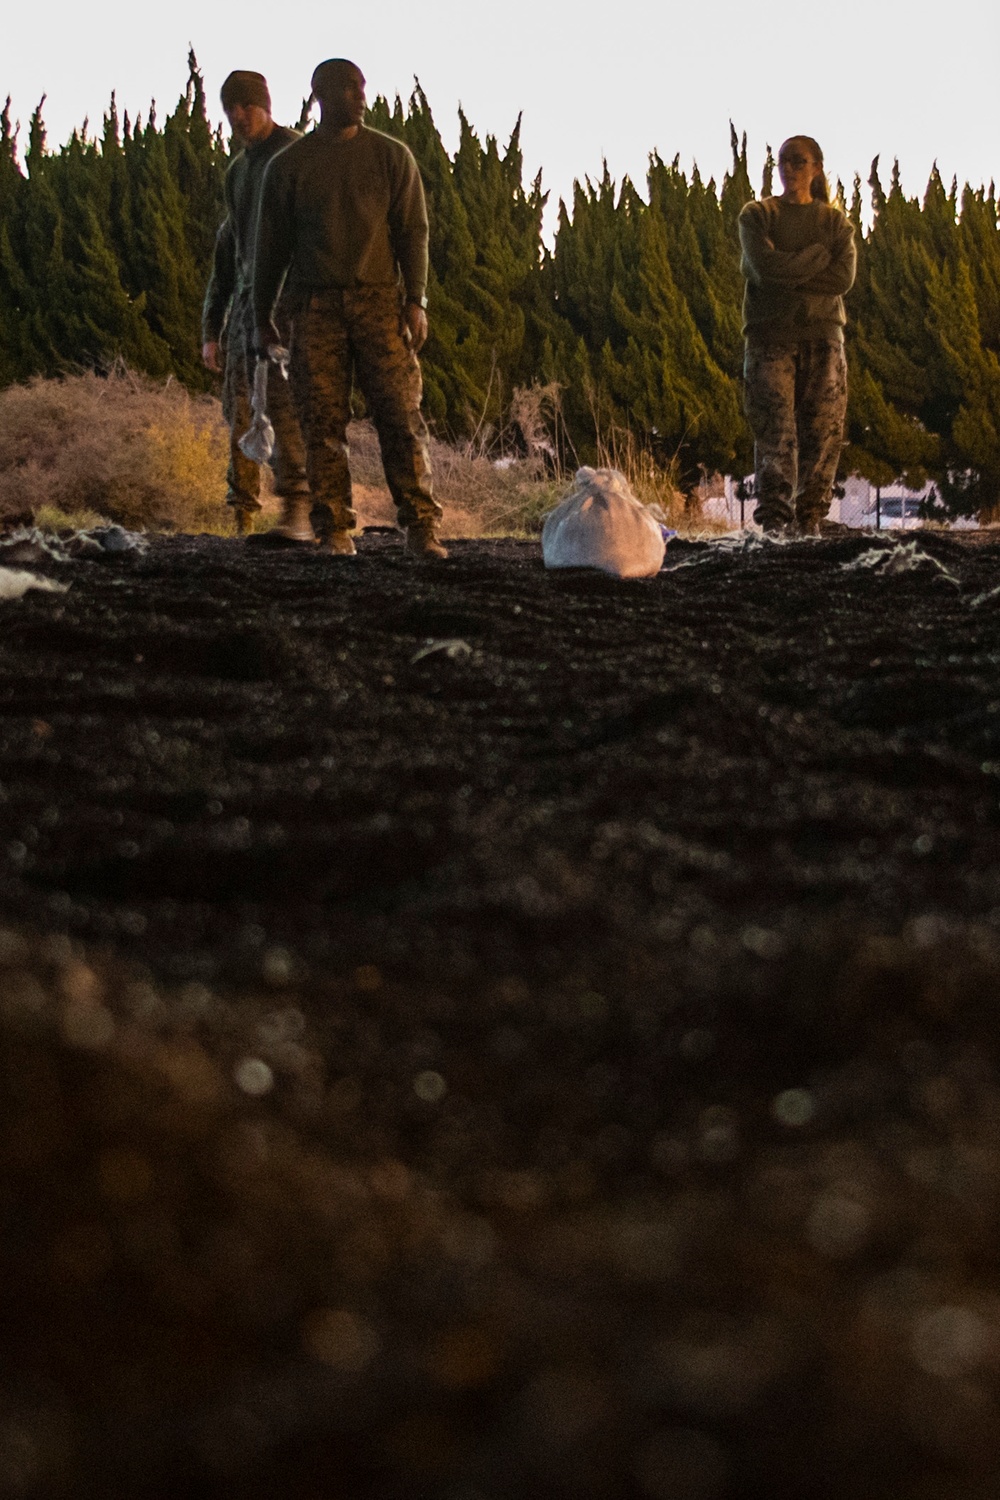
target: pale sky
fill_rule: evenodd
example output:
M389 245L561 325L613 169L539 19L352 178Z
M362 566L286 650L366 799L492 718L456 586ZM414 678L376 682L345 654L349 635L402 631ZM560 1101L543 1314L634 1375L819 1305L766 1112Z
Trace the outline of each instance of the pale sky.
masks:
M642 186L649 151L720 177L729 162L729 119L748 134L751 179L757 186L765 148L796 132L814 135L823 146L830 178L867 177L872 156L881 154L887 179L892 157L899 156L906 191L920 194L935 158L944 176L978 184L1000 176L997 69L1000 58L1000 9L995 0L850 0L804 8L799 0L677 5L629 0L511 0L480 7L468 0L370 0L349 10L314 0L242 0L226 6L189 0L143 5L134 0L55 0L37 9L22 2L5 20L0 67L0 96L9 92L23 128L43 92L50 145L58 145L87 117L98 128L113 88L121 109L144 114L155 97L162 120L185 86L187 43L192 42L204 74L213 118L219 120L218 89L230 68L257 68L270 80L275 118L293 123L316 63L330 56L349 56L367 75L369 96L408 94L419 75L448 149L455 148L459 103L481 136L492 132L505 141L520 111L527 177L541 167L553 203L571 192L574 177L598 176L605 157L616 180L627 172Z

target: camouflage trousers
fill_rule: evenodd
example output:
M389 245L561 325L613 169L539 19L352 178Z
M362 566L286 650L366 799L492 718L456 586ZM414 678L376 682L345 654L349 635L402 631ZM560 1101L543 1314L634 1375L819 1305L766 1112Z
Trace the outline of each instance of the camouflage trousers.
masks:
M755 440L756 509L754 519L764 527L796 521L800 526L814 525L827 516L842 443L847 400L847 370L843 344L826 339L777 345L747 339L744 369L744 405Z
M400 330L401 302L396 288L364 287L312 293L294 312L291 369L292 390L305 442L308 478L317 509L328 508L332 527L351 530L355 525L346 430L351 414L352 379L356 378L377 431L385 475L402 527L434 523L443 513L433 497L427 427L420 410L422 382L418 360Z
M236 292L227 326L222 399L223 411L230 433L230 453L227 474L227 505L249 510L259 510L260 466L245 456L239 448L239 439L248 431L252 418L250 400L256 364L253 342L252 309L248 290ZM276 367L270 365L268 373L267 412L275 433L275 445L271 461L275 493L281 496L308 494L304 445L296 416L289 385ZM284 337L288 331L287 317L283 318L279 309L278 325Z

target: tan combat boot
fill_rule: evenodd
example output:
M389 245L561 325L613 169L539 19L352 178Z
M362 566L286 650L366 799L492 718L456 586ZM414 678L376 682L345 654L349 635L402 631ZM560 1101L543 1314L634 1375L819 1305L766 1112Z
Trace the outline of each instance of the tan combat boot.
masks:
M283 498L281 522L273 529L276 534L290 541L315 544L316 538L310 519L311 499L308 495L291 495Z
M333 529L320 539L319 550L335 556L353 557L357 555L357 550L351 532L346 529Z
M407 530L406 545L408 551L419 558L432 559L444 559L448 557L448 551L438 539L432 521L408 526Z

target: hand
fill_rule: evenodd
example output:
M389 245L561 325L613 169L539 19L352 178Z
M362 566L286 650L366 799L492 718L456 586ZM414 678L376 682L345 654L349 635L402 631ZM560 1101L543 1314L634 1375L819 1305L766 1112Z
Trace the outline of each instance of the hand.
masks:
M282 340L275 323L272 321L255 329L254 344L255 352L259 358L267 357L269 347L273 345L282 346Z
M202 358L204 366L214 373L222 373L222 368L220 353L220 343L216 341L206 341L202 347Z
M407 339L414 353L418 353L426 341L428 334L428 321L426 311L416 303L406 302L401 317L400 331L403 337Z

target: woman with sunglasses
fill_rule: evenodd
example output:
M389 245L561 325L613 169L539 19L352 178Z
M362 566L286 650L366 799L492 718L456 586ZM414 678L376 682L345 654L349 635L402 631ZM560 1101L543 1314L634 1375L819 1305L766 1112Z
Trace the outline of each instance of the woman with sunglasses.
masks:
M785 140L777 159L782 195L748 203L740 215L741 268L746 281L743 312L745 342L744 385L745 410L755 439L756 520L766 532L817 535L828 510L842 443L847 400L847 376L843 334L845 319L843 296L855 282L856 254L852 224L830 203L821 149L812 137L798 135Z

